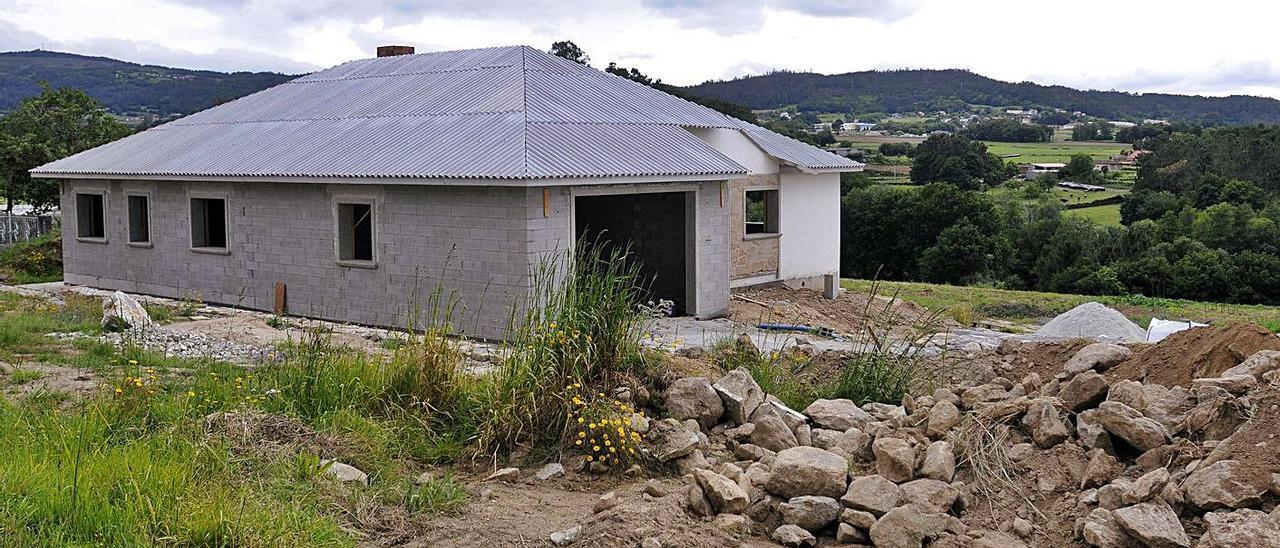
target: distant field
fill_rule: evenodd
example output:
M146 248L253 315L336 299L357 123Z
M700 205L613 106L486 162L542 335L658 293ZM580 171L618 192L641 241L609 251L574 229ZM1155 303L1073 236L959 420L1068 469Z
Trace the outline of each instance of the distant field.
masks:
M989 151L1000 156L1018 155L1005 160L1020 164L1027 163L1043 163L1054 162L1067 163L1072 155L1084 153L1097 160L1109 159L1130 147L1125 143L1085 141L1055 141L1047 143L1011 143L987 141ZM892 142L909 142L917 145L924 138L916 137L854 135L839 137L840 140L852 142L854 146L867 150L875 150L881 143Z
M1111 204L1107 205L1068 210L1063 213L1070 215L1074 215L1088 219L1098 224L1105 226L1121 226L1121 221L1120 204Z
M975 320L990 319L1006 320L1021 323L1038 323L1085 302L1096 301L1117 309L1140 325L1146 326L1153 316L1165 319L1179 319L1210 323L1251 322L1273 329L1280 328L1280 307L1253 305L1240 305L1145 297L1093 296L1010 290L981 287L968 287L908 282L881 282L877 292L880 296L894 296L955 317L968 317ZM845 279L840 283L845 289L862 293L868 292L873 282L866 280Z
M1103 160L1108 159L1127 149L1128 145L1122 143L1106 142L1086 142L1064 141L1062 142L1036 143L1018 143L986 142L989 151L1002 157L1014 154L1019 155L1005 160L1020 164L1031 163L1068 162L1073 155L1080 154L1088 154L1095 160Z

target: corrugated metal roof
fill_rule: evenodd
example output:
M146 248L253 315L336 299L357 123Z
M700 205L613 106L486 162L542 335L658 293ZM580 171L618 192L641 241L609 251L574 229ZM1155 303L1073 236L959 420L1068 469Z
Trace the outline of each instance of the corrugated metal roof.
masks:
M861 165L646 86L527 47L517 46L357 60L303 77L35 169L33 175L95 175L261 177L499 178L520 179L665 175L743 175L747 170L684 129L690 127L732 128L743 131L768 154L808 171L853 170Z

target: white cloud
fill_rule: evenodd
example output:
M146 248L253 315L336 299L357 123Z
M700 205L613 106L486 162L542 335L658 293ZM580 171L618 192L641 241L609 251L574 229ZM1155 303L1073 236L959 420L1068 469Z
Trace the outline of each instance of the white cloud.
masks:
M999 79L1092 88L1215 94L1250 93L1280 97L1280 76L1270 27L1280 14L1280 5L1239 0L1220 0L1211 5L1187 0L1078 0L1070 3L1009 0L818 0L763 0L754 4L715 0L640 0L581 2L538 0L450 0L422 4L392 0L349 2L333 0L61 0L0 0L0 50L38 47L195 68L300 72L371 55L376 44L408 43L424 51L519 43L546 48L553 40L572 39L587 50L598 67L612 60L680 85L782 68L833 73L889 68L964 68Z

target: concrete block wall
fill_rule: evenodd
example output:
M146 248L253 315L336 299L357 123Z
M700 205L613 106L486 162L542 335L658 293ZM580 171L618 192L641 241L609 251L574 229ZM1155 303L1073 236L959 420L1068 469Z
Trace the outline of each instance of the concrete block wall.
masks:
M367 185L280 183L68 180L63 182L62 207L67 226L64 242L64 270L67 283L265 310L273 309L275 283L286 283L288 314L364 324L404 328L426 317L429 297L438 285L458 305L453 324L470 336L495 339L503 337L510 315L528 301L532 270L563 257L573 244L572 197L575 191L613 186L526 188L467 186ZM720 182L684 184L696 189L696 316L722 316L728 309L728 209L721 201ZM338 264L336 244L336 204L346 201L374 203L375 261L371 268ZM213 197L226 199L228 244L225 254L202 253L191 249L190 198ZM105 193L106 238L100 242L79 240L75 234L74 194L81 191ZM148 195L151 242L147 247L127 244L127 194Z
M781 187L778 173L752 175L744 179L735 180L730 183L730 222L729 234L732 239L731 250L731 276L733 280L770 275L776 275L779 270L780 244L778 236L747 236L745 228L745 191L750 190L776 190Z
M64 246L66 282L176 298L194 297L209 302L269 311L273 307L275 283L286 283L289 314L374 325L406 327L428 315L424 308L438 283L458 305L454 324L471 336L501 338L513 306L528 296L530 255L548 249L569 230L566 221L544 218L541 191L520 188L364 185L280 184L202 182L66 181L62 200L64 214L73 219L75 191L106 191L106 242L79 241L70 224ZM375 268L342 266L337 262L335 205L345 199L373 201L375 221ZM190 249L189 198L221 197L227 200L228 251L224 254L199 253ZM151 246L127 245L126 192L150 195Z

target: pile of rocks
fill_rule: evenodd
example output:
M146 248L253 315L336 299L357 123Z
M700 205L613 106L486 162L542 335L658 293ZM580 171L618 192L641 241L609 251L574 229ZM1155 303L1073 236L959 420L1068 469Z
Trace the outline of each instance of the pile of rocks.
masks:
M872 403L860 406L849 400L817 400L800 413L763 391L746 370L735 370L719 379L683 378L671 383L664 396L669 417L653 423L648 436L653 458L670 463L688 479L686 510L730 530L765 536L785 546L816 546L824 538L846 543L891 547L950 546L1013 547L1044 544L1047 538L1066 538L1100 547L1161 546L1200 547L1280 546L1280 515L1263 512L1275 506L1280 477L1233 459L1225 442L1252 414L1261 391L1280 384L1280 352L1262 351L1216 378L1197 379L1190 387L1170 387L1127 381L1110 382L1101 374L1130 355L1126 347L1097 342L1078 351L1056 377L1045 382L1034 373L1018 382L998 377L987 383L967 382L893 405ZM1070 471L1081 482L1068 487L1077 519L1075 530L1042 537L1047 524L1013 516L998 526L970 519L968 510L983 499L971 454L959 454L970 430L1000 424L1010 433L991 451L1021 461L1041 451L1069 449L1088 456L1083 471Z

